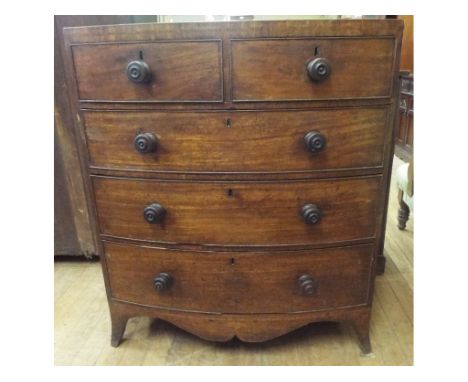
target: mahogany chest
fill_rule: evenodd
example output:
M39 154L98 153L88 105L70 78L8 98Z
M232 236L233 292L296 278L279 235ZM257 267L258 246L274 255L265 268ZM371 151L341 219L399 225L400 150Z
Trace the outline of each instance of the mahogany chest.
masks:
M111 345L119 346L129 317L144 315L166 320L206 340L227 341L235 336L244 341L265 341L310 323L323 320L352 322L364 352L370 352L369 325L375 274L383 246L396 110L398 106L398 77L402 24L401 20L359 20L319 21L287 21L115 25L64 29L67 79L74 110L82 164L86 171L89 202L95 214L95 231L103 269L112 322Z

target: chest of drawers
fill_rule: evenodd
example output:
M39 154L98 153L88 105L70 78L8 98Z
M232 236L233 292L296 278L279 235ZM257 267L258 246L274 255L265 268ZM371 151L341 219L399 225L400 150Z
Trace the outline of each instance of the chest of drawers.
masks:
M111 344L118 347L129 317L144 315L166 320L204 339L223 341L236 337L246 341L265 341L315 321L351 321L364 352L370 352L369 325L376 265L383 242L393 144L393 127L398 96L398 67L402 28L400 20L310 21L297 21L120 25L64 29L68 86L74 110L82 164L88 175L86 187L95 219L96 240L99 247L112 322Z

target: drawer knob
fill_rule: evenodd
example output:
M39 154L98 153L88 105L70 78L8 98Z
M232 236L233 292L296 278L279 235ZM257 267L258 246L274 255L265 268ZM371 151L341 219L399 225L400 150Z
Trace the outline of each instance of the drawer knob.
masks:
M301 215L307 224L313 225L318 223L320 221L321 217L321 212L317 205L313 204L307 204L302 207L301 211Z
M304 136L304 140L307 150L314 153L323 150L326 145L326 140L324 136L323 135L316 131L310 131Z
M137 151L141 153L150 153L155 151L157 146L157 139L154 134L150 133L140 133L135 137L134 142L134 146Z
M148 83L151 79L151 71L147 63L143 61L131 61L127 66L127 76L129 80L135 83Z
M317 285L314 279L310 275L306 274L303 275L298 278L298 283L301 290L303 294L309 295L313 295L316 291Z
M319 57L309 61L306 66L309 77L314 81L319 82L325 79L329 76L331 71L331 67L329 61L324 58Z
M172 282L172 278L170 274L168 273L162 272L155 277L153 281L153 285L156 291L161 292L167 290L170 286Z
M144 217L147 222L152 224L161 223L164 218L166 211L164 207L157 203L153 203L145 208L144 211Z

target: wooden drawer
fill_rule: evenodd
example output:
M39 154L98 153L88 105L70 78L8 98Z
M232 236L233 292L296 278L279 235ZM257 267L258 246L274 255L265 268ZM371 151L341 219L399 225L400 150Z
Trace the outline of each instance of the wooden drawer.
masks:
M92 167L130 170L197 172L270 172L327 170L382 166L385 132L388 111L387 107L374 108L344 109L339 110L248 112L214 112L204 113L182 112L84 112L90 163ZM325 148L317 152L308 151L303 138L310 131L318 131L326 140ZM142 153L135 148L134 141L138 134L152 134L157 143L152 152Z
M376 214L380 200L379 195L381 176L357 178L307 181L259 182L193 182L93 177L94 188L101 231L105 235L174 244L237 245L246 246L303 245L332 243L374 237L376 228ZM154 204L160 204L167 212L160 223L149 224L144 217L144 209ZM301 216L302 207L315 203L323 217L315 224L307 224Z
M278 101L361 98L374 97L390 97L391 93L394 61L395 40L391 38L323 38L319 39L309 38L298 39L284 38L285 39L232 40L232 98L236 101ZM308 62L319 57L325 58L330 64L329 77L318 82L310 80L306 67Z
M73 55L80 100L113 101L198 102L223 101L222 81L221 41L194 41L188 42L117 43L109 44L73 45ZM143 61L148 65L151 75L148 83L134 83L127 76L127 65L133 61Z
M363 305L368 301L369 282L372 266L372 245L368 245L309 251L281 252L196 252L158 249L105 242L106 261L109 272L111 293L113 298L146 305L177 309L212 312L235 313L274 313L306 311ZM167 273L170 277L165 290L156 291L153 284L154 280L161 273ZM298 279L304 275L310 276L311 284L310 294L306 294Z

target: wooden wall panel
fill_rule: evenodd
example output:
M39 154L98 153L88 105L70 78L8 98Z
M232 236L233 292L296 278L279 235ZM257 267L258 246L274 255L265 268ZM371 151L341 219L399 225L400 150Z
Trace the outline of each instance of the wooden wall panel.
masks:
M401 15L397 17L405 22L402 41L400 70L404 70L413 73L414 59L414 47L413 43L414 31L413 25L414 21L414 15Z

